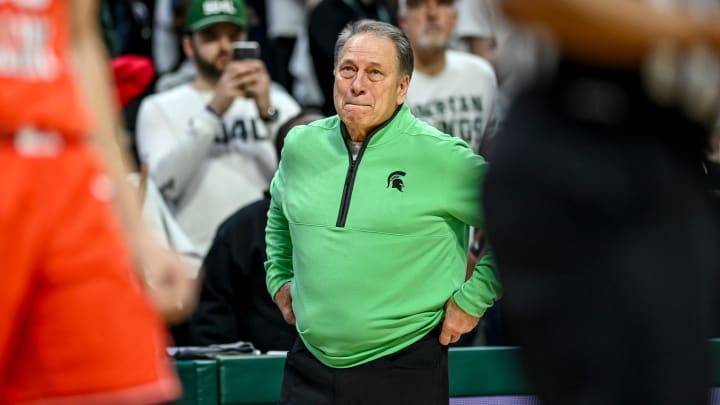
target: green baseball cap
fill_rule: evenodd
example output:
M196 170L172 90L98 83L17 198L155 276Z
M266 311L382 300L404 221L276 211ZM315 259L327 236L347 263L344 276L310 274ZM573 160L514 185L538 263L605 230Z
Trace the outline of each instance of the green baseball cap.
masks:
M192 32L200 30L217 23L226 22L235 24L241 27L245 28L247 24L245 5L243 0L193 0L190 5L186 13L185 24L186 29Z

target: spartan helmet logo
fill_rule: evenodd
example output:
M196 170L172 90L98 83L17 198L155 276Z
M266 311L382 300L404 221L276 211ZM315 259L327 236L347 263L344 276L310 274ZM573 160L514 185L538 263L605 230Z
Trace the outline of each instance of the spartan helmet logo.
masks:
M394 171L388 176L386 189L391 187L396 189L403 193L404 185L403 181L401 177L406 175L406 173L402 171Z

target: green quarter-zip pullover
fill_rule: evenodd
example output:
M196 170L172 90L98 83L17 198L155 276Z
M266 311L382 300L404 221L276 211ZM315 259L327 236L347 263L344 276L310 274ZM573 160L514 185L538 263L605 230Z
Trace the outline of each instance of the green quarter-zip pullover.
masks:
M500 291L491 254L486 254L476 267L470 279L465 281L469 226L483 227L480 190L487 165L483 158L474 154L465 142L442 133L418 119L403 104L391 119L368 136L355 160L349 152L343 136L344 127L337 115L293 129L286 139L279 169L271 184L271 202L266 233L268 259L266 263L268 290L273 298L283 284L290 281L298 332L310 352L321 362L331 367L352 367L398 351L417 341L443 320L445 302L452 296L460 307L469 314L479 317L498 298Z

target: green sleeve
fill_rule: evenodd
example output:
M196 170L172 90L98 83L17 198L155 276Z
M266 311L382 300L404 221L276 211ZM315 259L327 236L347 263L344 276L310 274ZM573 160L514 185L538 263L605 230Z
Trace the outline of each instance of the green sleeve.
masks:
M283 209L283 193L284 189L283 174L283 164L281 160L280 166L271 183L270 191L271 195L271 201L268 213L268 218L265 235L267 259L265 263L266 277L266 284L271 297L274 299L276 292L287 282L293 279L292 258L293 248L289 230L288 222Z
M493 305L495 301L499 299L502 293L502 288L498 279L491 249L486 249L485 253L476 265L472 275L460 288L453 296L458 306L464 311L472 316L481 317L487 309Z
M448 161L448 168L447 179L451 179L448 183L450 188L447 193L449 200L450 214L464 224L483 229L485 223L482 205L482 187L487 169L487 162L480 156L475 154L464 142L457 140L452 149L453 158ZM485 253L476 265L472 275L455 293L453 297L460 308L468 314L479 317L500 297L502 289L498 279L491 249L486 249Z

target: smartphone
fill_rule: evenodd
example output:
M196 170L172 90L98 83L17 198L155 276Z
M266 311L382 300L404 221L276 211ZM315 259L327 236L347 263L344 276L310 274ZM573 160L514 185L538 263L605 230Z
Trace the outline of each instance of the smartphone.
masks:
M238 41L233 43L233 60L254 59L260 59L260 46L258 42L252 41Z

